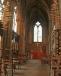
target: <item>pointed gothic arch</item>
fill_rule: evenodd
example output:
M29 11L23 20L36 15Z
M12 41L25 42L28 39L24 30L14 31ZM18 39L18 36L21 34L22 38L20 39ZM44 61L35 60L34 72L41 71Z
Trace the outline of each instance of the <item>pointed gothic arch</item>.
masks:
M42 42L42 27L40 23L40 22L37 21L34 27L34 42Z

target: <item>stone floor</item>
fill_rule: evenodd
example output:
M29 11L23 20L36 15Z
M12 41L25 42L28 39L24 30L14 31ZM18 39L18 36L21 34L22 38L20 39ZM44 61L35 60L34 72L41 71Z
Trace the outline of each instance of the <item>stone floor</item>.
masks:
M13 76L49 76L49 68L48 64L41 64L41 61L39 60L27 60L29 61L25 64L20 66L20 69L15 69ZM8 71L8 76L11 76L9 73Z

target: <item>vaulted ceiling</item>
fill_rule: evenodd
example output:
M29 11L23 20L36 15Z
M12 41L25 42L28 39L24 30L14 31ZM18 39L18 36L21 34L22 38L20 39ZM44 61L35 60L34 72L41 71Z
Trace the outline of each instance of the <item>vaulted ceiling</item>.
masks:
M37 21L41 21L43 24L43 22L48 23L48 16L50 5L52 0L26 0L26 6L28 19L33 23L35 23Z
M42 24L45 23L46 25L48 25L48 20L49 20L48 13L49 13L50 6L52 2L52 0L22 0L23 3L23 5L26 5L26 16L28 20L28 22L31 22L33 25L36 21L40 21ZM26 4L24 4L26 2ZM24 1L26 1L24 2ZM25 7L24 8L25 9Z

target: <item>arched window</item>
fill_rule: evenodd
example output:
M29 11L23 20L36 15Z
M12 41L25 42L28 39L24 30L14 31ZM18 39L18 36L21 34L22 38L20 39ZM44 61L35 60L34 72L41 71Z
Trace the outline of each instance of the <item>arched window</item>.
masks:
M2 20L3 16L3 9L4 5L3 4L4 0L0 0L0 20Z
M42 27L40 23L38 22L37 22L34 27L34 42L42 42Z
M15 32L17 32L17 25L16 16L17 18L16 11L16 7L14 7L14 11L13 18L13 25L12 30Z

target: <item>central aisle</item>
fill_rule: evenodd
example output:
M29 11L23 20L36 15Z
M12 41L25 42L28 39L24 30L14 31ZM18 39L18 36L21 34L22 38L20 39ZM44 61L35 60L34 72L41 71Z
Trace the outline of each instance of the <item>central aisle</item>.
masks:
M15 70L14 75L15 76L49 76L49 68L48 64L41 64L41 61L39 60L28 60L28 62L20 67L22 68L20 69Z

